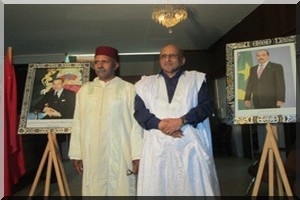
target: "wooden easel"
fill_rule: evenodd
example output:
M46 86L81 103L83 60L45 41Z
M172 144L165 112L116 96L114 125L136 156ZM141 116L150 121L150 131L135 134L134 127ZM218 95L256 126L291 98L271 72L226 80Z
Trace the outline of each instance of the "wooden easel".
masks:
M49 196L50 188L50 180L52 168L52 162L54 165L55 171L61 197L62 196L71 196L71 195L67 180L63 166L58 145L56 138L56 134L53 132L49 132L48 135L48 142L46 146L45 150L40 163L33 183L30 191L29 196L33 196L35 191L42 172L47 157L48 155L48 161L46 177L45 186L44 196Z
M275 159L277 163L277 168L276 172L278 191L278 196L284 196L283 192L282 183L283 183L285 191L286 191L286 196L292 197L293 196L287 177L285 170L279 151L277 144L277 127L268 123L266 126L267 132L263 149L255 182L253 190L252 196L256 197L258 194L259 187L261 182L263 171L266 163L267 157L268 155L268 176L269 196L274 196L274 156L275 154Z

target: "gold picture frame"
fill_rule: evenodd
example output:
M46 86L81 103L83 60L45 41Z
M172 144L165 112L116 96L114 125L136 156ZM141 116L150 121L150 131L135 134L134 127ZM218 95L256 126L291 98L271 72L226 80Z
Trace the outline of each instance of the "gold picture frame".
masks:
M61 134L71 133L72 122L73 120L71 115L62 118L60 112L59 115L61 116L53 118L42 109L37 109L39 102L53 91L53 81L56 79L62 79L63 83L64 91L69 90L67 91L73 95L65 95L61 94L59 101L66 110L70 113L74 112L75 106L76 93L85 82L89 81L90 69L90 63L46 63L42 64L29 64L28 72L26 80L19 125L18 134L46 134L50 132Z

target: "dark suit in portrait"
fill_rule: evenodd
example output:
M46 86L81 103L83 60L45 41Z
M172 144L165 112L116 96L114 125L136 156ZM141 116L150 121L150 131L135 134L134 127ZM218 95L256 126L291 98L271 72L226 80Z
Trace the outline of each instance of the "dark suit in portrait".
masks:
M278 108L276 102L279 101L285 102L285 85L283 69L282 65L277 63L268 62L259 78L257 73L258 65L251 68L249 77L246 89L245 100L251 100L251 95L253 99L253 104L255 109L274 108Z
M44 112L45 107L47 107L51 108L60 113L61 116L52 116L52 117L48 115L44 116L43 119L73 119L73 117L75 106L76 93L72 90L64 89L63 90L60 96L58 98L55 94L55 92L52 88L50 91L46 93L39 103L37 104L36 109L40 111L40 112Z

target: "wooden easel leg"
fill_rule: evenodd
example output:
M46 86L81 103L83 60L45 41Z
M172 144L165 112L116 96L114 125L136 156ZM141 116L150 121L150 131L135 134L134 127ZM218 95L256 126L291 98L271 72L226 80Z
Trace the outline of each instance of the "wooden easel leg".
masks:
M269 139L271 144L271 148L273 149L275 157L279 171L281 179L282 179L283 183L287 196L288 196L292 197L293 195L288 181L284 166L282 160L280 156L279 150L277 146L277 142L276 142L274 137L271 136L274 136L270 134Z
M37 186L38 182L40 178L41 173L43 169L45 162L49 152L50 147L49 146L49 142L46 147L40 163L38 169L33 183L29 193L29 196L33 196Z
M275 156L275 158L280 175L281 178L283 182L287 196L291 197L292 199L292 193L283 164L280 155L276 140L275 139L277 132L276 126L272 126L268 123L266 127L267 128L267 132L264 146L258 171L253 191L252 196L257 196L258 192L258 189L260 184L263 171L264 168L267 155L267 151L269 154L269 194L270 196L274 196L274 161L273 156Z
M62 177L63 183L67 196L71 196L71 194L67 179L64 168L62 162L62 160L60 152L56 138L52 141L54 141L54 145L56 150L57 150L58 154L57 152L57 157L60 170ZM55 136L56 135L52 136L55 137Z
M276 174L277 184L278 192L278 196L283 196L283 193L282 180L279 173L278 167L276 164ZM275 126L271 126L272 131L274 138L276 142L277 145L278 143L278 136L277 127Z
M56 174L58 186L59 186L59 189L61 196L66 196L65 191L63 184L61 175L59 166L57 156L57 149L56 149L54 144L54 140L56 140L55 134L48 134L48 137L50 145L50 151L53 152L53 161Z
M48 155L48 160L47 171L45 187L44 196L49 196L50 190L50 181L52 169L52 162L54 165L55 171L59 189L61 196L66 196L66 192L68 196L72 196L71 195L67 180L60 155L59 149L57 144L56 137L55 133L51 133L48 133L48 142L46 147L35 178L30 191L29 196L33 196L35 191L42 171L47 157Z
M268 178L269 192L269 196L274 196L274 167L273 150L271 149L269 149L268 156L269 156L268 163Z
M51 152L49 152L48 161L47 171L46 178L45 187L44 196L49 196L50 190L50 183L52 168L52 157Z
M278 169L278 165L276 169L277 184L278 192L278 196L282 196L284 195L283 191L284 193L283 189L282 180L280 176L279 170Z
M267 139L267 135L266 138L263 149L259 164L259 166L255 182L252 194L252 196L257 196L258 194L259 187L261 182L263 172L267 157L269 143Z

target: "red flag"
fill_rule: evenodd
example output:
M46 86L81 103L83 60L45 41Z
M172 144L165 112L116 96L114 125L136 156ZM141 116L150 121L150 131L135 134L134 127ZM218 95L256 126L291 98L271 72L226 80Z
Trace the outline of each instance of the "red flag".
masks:
M17 111L17 90L15 73L14 68L9 58L8 53L5 58L4 73L4 196L11 196L11 190L12 186L18 182L22 175L24 175L26 171L22 144L21 137L17 133L18 120Z

